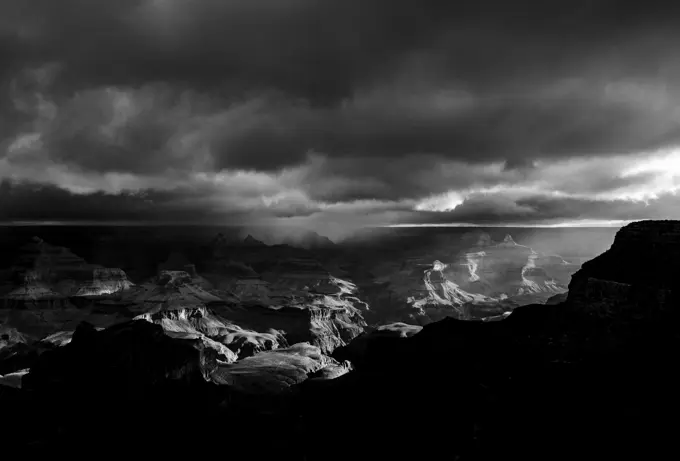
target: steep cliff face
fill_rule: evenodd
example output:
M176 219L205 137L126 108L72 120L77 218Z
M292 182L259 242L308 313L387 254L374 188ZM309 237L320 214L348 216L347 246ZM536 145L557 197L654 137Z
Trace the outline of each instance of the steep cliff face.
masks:
M585 264L573 277L569 287L567 302L574 309L601 320L611 330L620 335L640 333L640 329L653 323L659 325L665 321L672 324L680 318L680 289L677 284L677 275L680 271L680 223L676 221L640 221L624 227L617 233L613 244L609 250Z

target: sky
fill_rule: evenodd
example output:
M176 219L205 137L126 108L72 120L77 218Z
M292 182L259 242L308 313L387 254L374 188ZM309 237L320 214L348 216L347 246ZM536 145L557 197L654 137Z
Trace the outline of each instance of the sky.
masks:
M3 0L0 4L0 221L143 221L184 223L298 225L338 237L361 226L469 223L483 225L556 225L680 218L680 27L680 5L655 2L516 0L128 0Z

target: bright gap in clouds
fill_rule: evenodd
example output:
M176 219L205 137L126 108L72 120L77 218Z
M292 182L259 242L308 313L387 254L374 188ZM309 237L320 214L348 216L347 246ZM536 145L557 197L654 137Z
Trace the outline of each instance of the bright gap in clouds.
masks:
M465 227L488 228L494 228L498 227L503 228L563 228L578 227L582 228L599 227L612 228L621 227L635 221L632 220L577 220L573 221L550 224L533 224L519 223L497 224L483 224L461 223L429 224L394 224L377 227L389 227L394 228L407 227Z
M464 195L455 191L451 191L443 195L433 196L428 198L415 205L414 209L417 211L436 211L440 212L451 211L463 203L465 199Z
M614 201L643 202L647 203L665 194L675 194L680 188L680 149L666 149L651 153L642 153L637 156L623 156L580 158L574 158L557 161L535 161L532 168L521 173L513 172L504 173L497 176L497 184L491 185L478 184L462 189L455 189L442 194L428 197L418 201L414 207L414 211L447 212L453 211L471 197L490 196L502 197L513 200L539 196L602 202L604 204Z

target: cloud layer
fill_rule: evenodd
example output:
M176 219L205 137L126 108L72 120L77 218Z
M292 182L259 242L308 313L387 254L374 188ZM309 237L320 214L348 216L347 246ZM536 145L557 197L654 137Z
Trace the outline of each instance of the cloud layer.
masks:
M632 5L611 1L539 1L273 0L61 0L7 0L0 7L0 192L0 219L140 219L213 222L290 221L312 226L453 222L494 223L553 222L583 219L631 219L678 216L676 192L680 182L680 65L675 57L680 38L676 25L680 9L652 1Z

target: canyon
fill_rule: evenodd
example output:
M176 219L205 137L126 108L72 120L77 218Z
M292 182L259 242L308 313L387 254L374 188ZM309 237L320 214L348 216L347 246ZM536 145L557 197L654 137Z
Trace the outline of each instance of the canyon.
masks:
M676 330L680 300L674 281L680 254L680 221L641 221L619 229L608 250L581 265L553 253L478 231L456 249L428 261L432 253L395 263L385 260L362 270L326 247L318 253L288 245L268 245L254 238L208 245L204 252L161 257L151 278L128 280L127 270L89 265L73 253L45 245L55 268L34 250L10 267L0 325L0 402L13 416L0 430L31 452L83 445L102 446L119 430L113 422L128 414L144 414L144 437L125 437L112 450L129 450L133 441L158 453L177 454L177 448L160 443L171 421L181 424L183 439L206 441L201 453L219 454L224 433L238 442L231 452L252 451L264 427L275 429L257 455L299 459L343 459L356 441L364 456L435 456L443 450L462 460L516 456L525 459L571 459L582 456L621 456L669 447L676 423L656 424L662 411L674 411L680 406L674 390L680 383L671 369L680 340ZM16 290L26 286L43 288L46 299L16 297ZM342 449L328 451L329 443L350 430L355 440ZM436 420L418 435L405 435L405 425ZM58 415L57 427L33 427L30 420ZM66 274L78 283L65 292L53 274ZM526 295L540 293L544 303L520 304ZM392 310L370 301L392 296ZM255 279L259 288L248 291L242 286Z

